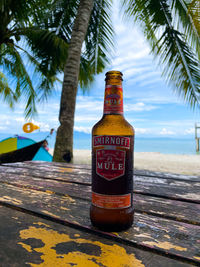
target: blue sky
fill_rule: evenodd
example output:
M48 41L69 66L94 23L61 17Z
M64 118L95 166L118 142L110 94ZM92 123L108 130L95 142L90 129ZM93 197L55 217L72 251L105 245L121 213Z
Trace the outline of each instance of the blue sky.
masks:
M133 25L133 23L121 21L116 2L115 4L113 18L115 30L117 34L115 38L115 49L110 66L101 74L96 76L95 81L91 86L88 92L84 94L79 90L77 98L75 121L75 131L90 133L93 125L101 118L103 110L104 86L105 88L104 80L106 71L115 69L120 70L123 74L124 104L125 118L135 127L137 137L149 137L194 138L194 123L200 120L200 115L199 111L193 111L185 101L175 93L172 88L167 85L161 75L161 71L154 60L152 55L150 55L150 49L138 27ZM61 85L60 85L47 103L38 106L38 116L32 121L36 124L40 126L41 131L47 131L52 128L57 128L59 124L58 120ZM18 134L22 133L22 127L25 122L24 115L24 103L18 103L13 111L8 108L7 104L2 103L0 107L0 112L1 116L0 123L0 133L5 133Z

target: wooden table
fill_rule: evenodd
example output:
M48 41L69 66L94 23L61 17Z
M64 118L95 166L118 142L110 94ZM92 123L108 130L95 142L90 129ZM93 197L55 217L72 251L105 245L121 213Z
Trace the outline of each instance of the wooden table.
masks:
M133 227L126 231L115 233L108 233L100 231L92 227L89 218L90 196L91 189L90 182L90 167L57 163L37 162L26 162L28 163L5 164L0 166L0 267L19 266L59 266L103 267L134 266L161 267L168 266L200 266L200 177L193 177L141 171L135 171L134 180L134 195L135 215Z

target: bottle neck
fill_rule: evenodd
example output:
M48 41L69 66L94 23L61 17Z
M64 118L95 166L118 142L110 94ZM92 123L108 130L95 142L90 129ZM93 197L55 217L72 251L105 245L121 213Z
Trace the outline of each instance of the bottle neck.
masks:
M104 102L104 110L103 114L106 115L110 114L119 115L123 115L123 94L122 81L121 79L113 78L109 78L111 79L106 79L105 91Z

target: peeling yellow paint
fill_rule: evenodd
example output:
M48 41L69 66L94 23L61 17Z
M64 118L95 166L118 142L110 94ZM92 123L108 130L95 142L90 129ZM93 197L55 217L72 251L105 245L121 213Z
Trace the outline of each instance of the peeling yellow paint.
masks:
M60 209L65 210L71 210L65 207L61 206Z
M178 226L178 229L184 231L185 229L186 228L182 226Z
M69 168L59 167L59 172L73 172L73 168Z
M54 214L50 212L45 210L41 210L41 212L42 212L50 216L51 216L59 218L59 217Z
M146 267L140 260L136 259L134 254L128 254L124 248L116 244L112 245L108 245L98 241L92 241L87 239L79 238L72 238L68 235L63 233L62 234L50 229L41 228L30 226L29 228L20 231L20 238L23 239L33 238L38 239L42 241L44 245L43 247L35 248L31 248L22 242L19 242L20 245L29 252L33 251L38 252L42 254L40 257L43 262L40 264L36 264L29 262L32 267L43 266L72 266L72 264L76 266L87 267L97 267L101 265L108 267L133 266L142 267ZM61 243L65 243L66 242L76 242L77 246L77 250L80 244L91 244L99 247L101 255L90 255L79 251L67 251L61 254L57 253L55 249L55 246Z
M75 224L80 225L80 223L74 220L72 222ZM73 217L73 216L72 215L72 217Z
M50 190L46 190L45 192L49 194L54 194L56 193Z
M20 245L29 252L32 252L33 251L30 245L26 244L22 242L18 242L19 246Z
M80 237L80 234L76 234L73 236L77 237Z
M64 195L65 199L66 199L73 203L76 201L67 194Z
M0 197L0 200L3 201L8 201L12 203L13 204L22 204L22 201L15 198L13 198L9 196L2 196L4 197Z
M144 241L143 243L151 246L155 246L163 249L174 249L180 251L187 251L187 248L182 247L178 246L175 245L166 241L164 242L158 242Z
M14 217L14 216L11 218L18 220L18 217Z
M119 233L115 232L112 232L112 234L116 235L114 236L119 236Z

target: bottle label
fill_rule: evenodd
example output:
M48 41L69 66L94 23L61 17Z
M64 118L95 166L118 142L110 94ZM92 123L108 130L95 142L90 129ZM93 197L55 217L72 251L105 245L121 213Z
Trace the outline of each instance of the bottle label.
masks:
M96 170L97 174L106 179L111 181L112 180L120 177L124 175L125 169L125 151L118 150L114 150L106 149L108 150L100 149L96 151L97 155L96 156Z
M131 206L131 193L123 195L106 195L100 194L93 192L92 193L92 201L93 205L94 205L101 208L114 209L127 208Z
M104 107L104 114L123 114L123 91L121 86L117 85L106 85L105 90Z
M130 148L130 139L129 137L119 136L94 136L93 139L93 147L95 148L96 152L96 173L100 176L104 178L109 181L111 181L120 177L124 175L125 171L125 164L126 152L125 150Z

